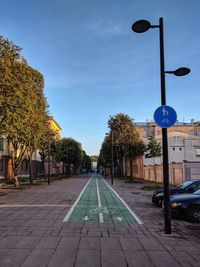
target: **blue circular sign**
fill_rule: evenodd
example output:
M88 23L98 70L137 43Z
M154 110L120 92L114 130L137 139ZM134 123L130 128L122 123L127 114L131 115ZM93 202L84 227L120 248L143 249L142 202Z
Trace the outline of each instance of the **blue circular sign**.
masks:
M159 127L164 128L168 128L175 124L177 120L177 114L175 110L171 107L167 105L162 105L157 108L154 113L154 120Z

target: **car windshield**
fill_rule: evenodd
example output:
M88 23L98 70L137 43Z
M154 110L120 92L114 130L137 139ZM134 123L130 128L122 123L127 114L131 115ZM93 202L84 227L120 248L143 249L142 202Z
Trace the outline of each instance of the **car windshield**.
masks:
M200 195L200 189L199 189L195 191L194 194Z
M178 186L176 187L180 189L185 189L186 188L194 182L192 181L187 181L182 184Z

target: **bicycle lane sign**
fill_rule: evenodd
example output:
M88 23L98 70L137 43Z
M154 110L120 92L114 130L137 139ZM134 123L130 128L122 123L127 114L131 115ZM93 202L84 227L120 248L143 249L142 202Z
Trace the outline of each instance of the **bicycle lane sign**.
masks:
M154 113L154 120L159 127L164 128L168 128L172 126L176 123L177 119L177 114L175 110L170 106L166 105L162 105L157 108Z

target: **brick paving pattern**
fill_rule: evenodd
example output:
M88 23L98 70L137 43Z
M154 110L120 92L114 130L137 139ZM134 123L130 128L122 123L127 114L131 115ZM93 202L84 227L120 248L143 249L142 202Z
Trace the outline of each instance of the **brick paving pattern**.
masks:
M200 225L190 223L179 220L172 220L172 235L165 235L163 231L163 215L160 208L155 207L151 204L150 193L139 189L145 184L135 183L129 184L119 180L114 180L114 189L125 201L140 218L145 223L141 225L137 224L107 223L98 223L82 222L78 223L66 222L62 221L90 177L79 176L54 182L50 185L37 186L23 191L13 191L0 196L0 267L10 266L35 267L45 266L56 267L62 267L66 266L77 267L99 266L106 267L129 267L174 266L200 266Z

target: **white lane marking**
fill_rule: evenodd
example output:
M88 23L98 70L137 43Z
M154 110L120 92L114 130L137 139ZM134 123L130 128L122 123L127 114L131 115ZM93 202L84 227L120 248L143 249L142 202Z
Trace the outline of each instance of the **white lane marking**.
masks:
M120 217L116 217L117 220L121 222L124 220Z
M63 222L67 222L72 213L74 209L78 203L83 193L88 185L92 178L91 177L85 186L76 200L69 211L68 212L64 219L63 218Z
M119 198L129 211L136 220L138 223L139 224L143 224L142 220L137 216L125 202L118 194L104 179L103 180L107 185L117 196Z
M98 182L96 177L96 181L97 193L98 204L99 210L101 210L102 206L101 204L101 200L100 196ZM103 213L100 211L99 214L99 219L100 223L103 223L104 221L103 217Z
M86 221L90 220L88 216L83 217L82 219Z

